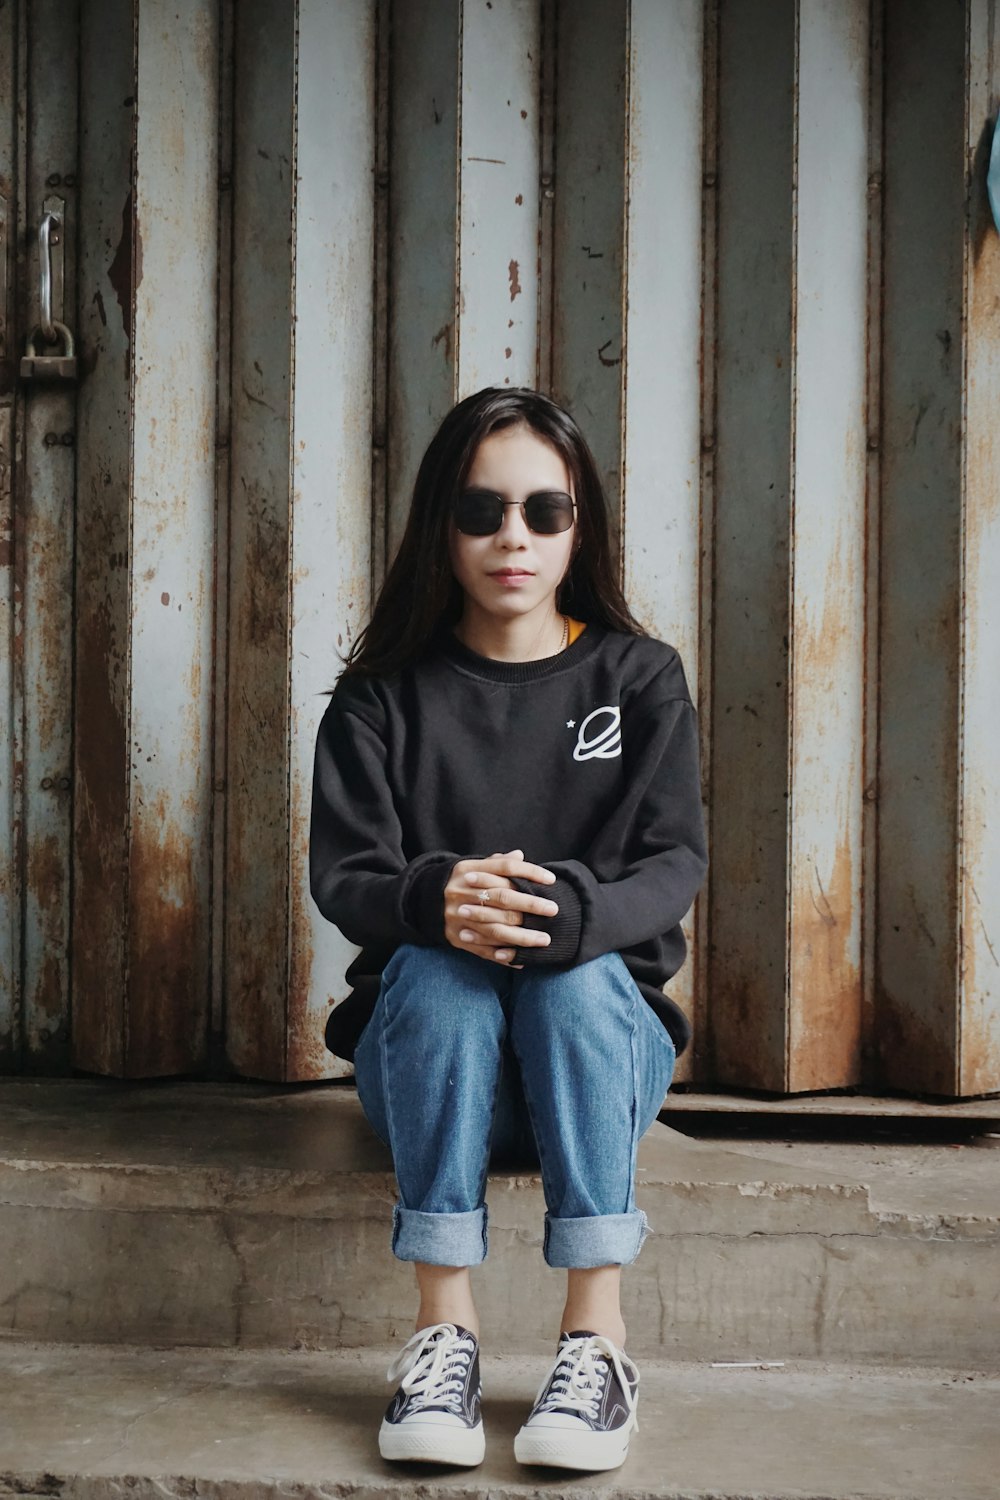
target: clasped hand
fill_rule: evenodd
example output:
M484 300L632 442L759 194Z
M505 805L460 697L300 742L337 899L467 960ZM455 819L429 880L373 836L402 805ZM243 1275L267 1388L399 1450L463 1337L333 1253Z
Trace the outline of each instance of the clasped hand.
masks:
M554 917L560 909L553 900L515 890L511 880L518 878L544 885L554 883L556 877L543 867L525 861L523 851L514 850L487 858L462 860L454 866L444 892L444 926L446 941L456 948L505 965L511 965L516 948L545 947L551 942L549 934L522 926L524 914Z

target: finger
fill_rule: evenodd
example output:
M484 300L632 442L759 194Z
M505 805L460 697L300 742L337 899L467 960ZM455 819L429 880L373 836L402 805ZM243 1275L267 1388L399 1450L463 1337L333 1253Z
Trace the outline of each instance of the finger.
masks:
M467 951L480 957L506 965L513 959L515 950L509 946L505 947L499 947L479 942L462 940L462 951Z
M489 871L481 868L470 872L464 876L465 883L473 887L482 886L489 886L497 888L507 887L511 884L503 875L493 871Z
M522 947L548 947L551 941L549 934L527 928L512 926L504 922L496 922L481 929L477 940L481 942L485 939L500 946L512 944Z
M486 959L488 963L495 963L502 969L523 969L523 964L510 962L514 955L509 948L469 948L469 953L474 953L477 959Z
M557 916L559 909L557 903L548 898L543 898L520 892L512 887L503 887L490 892L490 904L516 911L534 912L540 915L549 916Z
M458 917L467 922L474 922L478 924L493 923L500 921L505 921L512 925L520 925L520 913L507 913L494 906L486 905L479 905L473 906L463 905L458 908L457 913Z
M537 883L552 884L556 878L552 872L539 865L526 861L521 857L515 858L511 855L498 856L476 862L471 873L476 874L482 879L484 874L487 879L493 880L497 875L528 879Z

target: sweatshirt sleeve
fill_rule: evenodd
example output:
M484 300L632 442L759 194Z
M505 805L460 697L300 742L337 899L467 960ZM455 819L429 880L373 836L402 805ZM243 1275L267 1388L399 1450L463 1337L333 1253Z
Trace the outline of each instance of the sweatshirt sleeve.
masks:
M556 885L544 887L518 880L518 888L546 895L560 906L556 918L527 917L523 925L551 933L550 947L518 949L515 963L576 965L608 952L632 949L675 928L688 912L705 878L708 861L700 781L697 714L690 700L677 698L644 709L633 724L623 723L623 754L628 753L627 781L623 801L593 842L587 860L543 861L556 877Z
M336 690L321 722L315 752L310 839L310 881L312 896L320 911L355 944L394 947L407 942L434 945L444 943L444 889L451 871L461 856L442 850L427 852L407 861L402 849L402 830L387 777L387 750L383 731L354 701L365 688L347 691ZM374 714L382 712L373 694L367 693L365 707Z

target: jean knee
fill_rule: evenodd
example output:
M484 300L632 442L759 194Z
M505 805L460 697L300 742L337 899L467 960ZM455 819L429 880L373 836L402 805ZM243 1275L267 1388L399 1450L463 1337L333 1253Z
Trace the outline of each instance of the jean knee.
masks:
M482 961L453 949L404 944L396 951L383 972L383 992L387 1022L390 1026L404 1020L432 1024L437 1036L449 1028L467 1032L496 1008L496 993L481 971Z
M569 969L526 969L521 972L517 988L519 1001L526 1002L529 1009L552 1024L579 1027L586 1024L588 1014L606 1016L616 1003L623 1003L629 1010L634 1004L637 991L634 982L618 953L609 953Z

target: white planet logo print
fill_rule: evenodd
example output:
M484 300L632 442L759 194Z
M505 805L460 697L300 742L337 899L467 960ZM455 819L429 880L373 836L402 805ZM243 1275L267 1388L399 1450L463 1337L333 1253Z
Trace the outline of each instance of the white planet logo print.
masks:
M595 758L609 759L621 756L621 711L617 706L607 705L593 710L580 725L573 758L579 762Z

